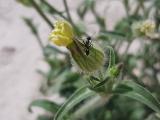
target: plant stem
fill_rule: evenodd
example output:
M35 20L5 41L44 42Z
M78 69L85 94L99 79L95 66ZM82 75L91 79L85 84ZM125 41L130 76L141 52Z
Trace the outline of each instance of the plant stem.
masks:
M123 60L125 60L128 54L128 51L130 47L134 40L133 38L133 41L131 37L128 41L129 41L125 50L122 56Z
M69 12L69 7L68 9L67 1L65 0L63 0L64 5L68 18L69 21L73 26L74 24L72 20L71 16Z
M34 0L31 0L31 1L33 5L33 6L43 19L44 19L51 29L54 29L54 27L52 23L48 18L43 12L38 5ZM53 50L54 48L56 52L57 50L57 52L65 55L68 56L68 53L62 51L54 46L52 46ZM40 46L43 50L43 55L44 53L44 45L43 45L39 36L36 36L39 44Z
M40 37L38 36L40 35L36 35L37 40L40 47L43 53L44 53L44 46Z
M140 8L140 4L137 4L137 5L133 13L133 15L138 15Z
M144 4L144 0L140 0L139 3L142 10L144 14L144 17L146 17L146 12Z
M38 5L34 0L29 0L31 1L33 6L40 15L46 22L50 27L52 30L54 27L52 23L48 18L43 12Z
M46 5L53 11L61 17L65 19L65 20L69 20L63 15L62 16L62 12L59 11L52 6L45 0L40 0Z
M129 0L123 0L123 2L127 16L128 17L131 15L129 14L130 12Z

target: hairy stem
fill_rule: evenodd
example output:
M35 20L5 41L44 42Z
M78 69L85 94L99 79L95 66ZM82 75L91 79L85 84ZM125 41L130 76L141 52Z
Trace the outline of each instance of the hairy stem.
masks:
M43 53L44 53L44 46L40 37L38 36L40 35L36 35L37 40L40 47Z
M74 24L71 17L67 3L67 1L65 0L63 0L64 5L68 18L69 21L73 26Z
M61 13L63 12L61 12L56 9L45 0L40 0L46 5L53 11L61 17L65 19L65 20L69 20Z
M50 27L52 30L54 27L52 23L48 18L43 12L38 5L34 0L31 0L32 4L35 9L39 14L46 22Z
M40 15L46 22L50 27L52 30L54 27L52 23L48 18L43 12L38 5L34 0L31 0L31 1L33 5L33 6ZM56 51L67 56L68 56L68 53L62 51L56 47L54 46L52 46L53 50L54 48L55 50ZM39 44L41 48L44 49L44 47L44 45L43 45L39 36L36 36ZM44 50L43 49L43 53L44 53Z

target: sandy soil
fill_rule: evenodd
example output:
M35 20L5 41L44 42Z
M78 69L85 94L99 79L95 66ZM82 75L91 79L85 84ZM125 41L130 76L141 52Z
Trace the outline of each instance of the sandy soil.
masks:
M38 65L39 67L39 62L42 61L42 56L41 51L36 41L34 36L31 35L30 30L26 26L21 18L22 16L26 16L35 18L41 31L49 32L49 30L46 26L44 22L43 23L34 10L29 10L20 5L15 3L15 1L7 0L1 0L0 3L0 59L0 114L1 120L30 120L35 119L35 115L28 113L27 108L29 103L35 98L39 96L39 87L41 82L41 78L36 71ZM43 34L41 38L46 38L48 34Z

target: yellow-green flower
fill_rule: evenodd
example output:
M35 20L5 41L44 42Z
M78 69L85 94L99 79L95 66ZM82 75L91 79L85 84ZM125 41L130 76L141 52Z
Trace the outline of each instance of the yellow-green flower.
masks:
M49 37L50 41L54 43L55 45L59 46L63 46L67 48L70 52L72 56L72 57L76 63L79 68L84 72L93 72L100 69L103 66L104 62L104 53L96 48L92 46L89 49L90 52L89 55L86 55L85 51L86 47L74 34L74 31L72 27L67 21L61 20L59 21L57 21L54 25L55 28L54 29L51 33Z
M62 20L58 21L54 24L55 29L54 27L54 29L51 33L49 37L50 41L52 41L55 45L62 46L67 46L73 42L74 33L73 30L72 26L66 21Z
M144 33L146 34L144 35L149 35L149 34L154 32L155 28L155 23L151 21L144 21L142 24L141 28L140 29L141 32Z
M133 33L137 36L150 36L153 32L154 34L155 28L155 23L153 21L145 20L147 21L142 21L134 23L132 26Z

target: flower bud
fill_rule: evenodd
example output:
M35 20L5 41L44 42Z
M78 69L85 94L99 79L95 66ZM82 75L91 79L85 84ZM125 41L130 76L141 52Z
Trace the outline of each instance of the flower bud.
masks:
M63 46L67 48L71 53L72 56L74 60L78 66L82 71L83 72L88 72L86 73L93 72L100 69L103 65L105 60L104 59L104 53L91 45L90 45L86 48L85 44L81 42L75 37L74 32L72 27L68 22L64 21L60 20L62 21L57 21L54 26L55 27L53 31L52 32L49 37L50 41L54 43L55 45L59 46ZM86 49L88 49L88 53L86 56Z
M119 63L118 65L113 66L110 68L109 69L108 73L110 77L115 78L113 77L117 77L120 73L121 70L123 66L123 63Z

